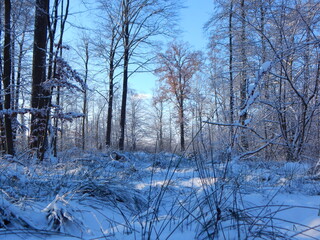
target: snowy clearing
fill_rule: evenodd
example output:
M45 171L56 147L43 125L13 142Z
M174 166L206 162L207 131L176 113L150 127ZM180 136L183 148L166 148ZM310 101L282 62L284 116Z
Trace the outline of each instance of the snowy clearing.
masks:
M0 239L7 239L176 239L190 240L195 239L320 239L319 195L320 191L319 177L311 172L309 164L251 161L213 162L201 155L191 159L167 153L154 154L138 153L123 153L123 161L112 160L109 153L89 153L80 157L70 153L61 158L59 163L53 165L10 162L1 159Z

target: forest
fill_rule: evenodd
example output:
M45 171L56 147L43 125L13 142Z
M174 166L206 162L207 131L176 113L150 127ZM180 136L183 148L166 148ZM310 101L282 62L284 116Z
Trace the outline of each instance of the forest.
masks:
M201 28L206 42L206 49L197 49L184 39L181 27L181 14L191 1L169 0L1 0L0 9L0 238L8 239L252 239L320 239L319 199L320 191L320 0L208 0L208 18ZM154 85L152 92L143 92L139 88L150 83Z

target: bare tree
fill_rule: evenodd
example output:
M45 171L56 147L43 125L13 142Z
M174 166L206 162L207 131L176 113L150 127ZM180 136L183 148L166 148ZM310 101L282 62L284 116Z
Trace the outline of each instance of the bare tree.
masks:
M58 60L62 59L63 55L63 49L68 49L68 47L64 47L63 44L63 39L65 27L69 13L70 0L63 0L61 1L55 1L54 14L51 14L55 16L51 22L53 22L51 28L51 33L55 33L52 35L55 35L56 30L54 29L56 26L58 22L58 8L60 5L60 33L56 47L56 51L50 55L54 56L53 61L53 73L52 77L57 79L57 74L58 62L63 62ZM55 117L54 121L54 125L53 134L54 132L52 143L54 156L57 156L57 152L58 130L59 119ZM51 93L50 102L52 102L53 92L53 87L56 87L56 105L60 107L61 98L60 100L61 88L61 84L57 84L57 86L55 86L51 87ZM62 139L62 134L63 132L61 131L61 137ZM56 110L56 113L58 113L58 110ZM72 75L76 75L78 74L74 74Z
M100 0L100 8L103 12L102 20L103 22L98 25L100 30L102 25L105 30L106 34L101 34L99 29L98 36L100 39L97 49L98 53L105 59L107 63L108 73L108 106L106 134L106 146L109 147L112 145L112 136L113 110L115 87L116 82L115 81L116 70L119 68L122 60L123 54L120 50L122 37L121 34L121 1L110 1Z
M4 122L4 118L3 114L0 114L0 147L1 151L4 151L6 147L5 146L5 137ZM0 90L2 93L3 89L2 91L3 69L3 63L2 54L0 54ZM2 21L2 17L0 17L0 39L2 39L2 28L3 26ZM3 111L3 98L0 94L0 111ZM0 16L2 16L2 4L0 4ZM1 47L0 52L2 52L2 50L3 46L1 44Z
M124 150L124 140L125 134L126 114L127 98L128 88L128 82L130 74L129 69L129 65L130 61L139 50L139 47L144 44L151 44L150 40L155 36L172 32L174 24L173 20L179 5L179 1L149 0L148 1L142 0L121 0L121 31L123 51L123 78L120 125L119 149ZM146 61L143 61L138 64L138 68L144 67ZM144 56L140 53L144 57Z
M240 4L241 24L240 43L241 41L240 48L241 61L240 84L240 122L243 126L247 125L246 121L248 118L248 112L246 111L247 93L248 80L247 71L248 66L247 61L247 57L246 50L247 42L246 37L247 39L246 30L246 9L245 0L241 0ZM246 131L242 131L241 136L241 146L243 147L244 151L248 151L249 145L248 140L246 135Z
M220 9L218 17L221 25L216 26L210 20L212 39L219 41L213 46L231 54L231 43L232 45L233 64L229 60L229 71L222 67L230 75L229 79L233 78L234 89L240 88L235 93L235 108L239 109L239 124L236 122L223 125L235 129L235 134L241 132L239 139L243 152L242 157L265 151L264 157L284 157L288 160L298 160L306 153L306 149L315 144L310 140L316 138L313 129L317 129L315 125L314 120L319 104L319 69L317 37L319 18L319 2L306 0L301 2L283 1L270 2L266 1L252 1L248 0L234 1L230 0L219 4ZM229 23L229 35L223 30L228 28ZM230 31L234 42L230 41ZM225 44L229 37L229 45ZM237 73L232 78L231 73Z
M200 65L202 61L202 56L201 52L189 50L188 44L184 43L171 43L165 53L160 53L158 56L158 62L159 66L156 70L156 73L160 76L160 81L164 81L162 92L164 94L169 98L173 97L173 102L174 102L178 112L178 116L180 132L180 141L181 151L185 151L185 126L186 122L185 115L185 102L188 98L190 91L191 81L196 72L200 70Z
M88 109L87 105L88 105L87 89L85 87L84 91L83 96L84 94L83 101L83 109L82 107L83 112L82 129L82 149L85 150L86 134L87 130L88 114ZM84 62L85 66L85 73L84 78L84 82L87 86L88 78L88 73L89 67L88 69L89 63L89 57L90 59L89 50L89 42L86 40L84 40L85 56Z
M87 86L88 82L89 76L89 61L91 56L90 51L90 47L91 43L88 34L84 34L82 38L81 37L81 41L80 45L76 51L81 60L81 65L82 65L84 69L83 78L84 84ZM86 86L83 90L83 95L82 112L83 116L82 117L81 131L81 135L82 141L81 139L82 145L82 149L85 150L86 146L86 141L88 130L88 91L87 87Z
M6 111L4 117L5 128L6 142L6 153L12 155L14 154L13 135L12 123L10 109L11 111L11 95L12 97L11 88L11 76L12 64L11 45L12 47L11 38L11 0L5 0L5 30L4 53L4 66L3 77L4 97L5 95L4 102L4 110Z
M160 89L157 89L157 92L155 92L152 100L152 104L156 111L156 118L157 134L158 151L163 151L164 149L164 105L166 100L164 96L161 93Z
M128 144L126 145L130 146L130 150L135 151L137 150L138 146L138 144L142 139L145 134L145 127L147 126L143 126L144 120L143 104L145 104L142 97L138 94L136 94L133 90L129 92L129 97L128 101L129 105L128 110L128 117L127 140Z
M233 125L234 121L234 85L233 62L233 57L234 59L233 52L233 40L234 36L233 31L233 16L234 6L233 0L231 0L230 3L229 22L229 71L229 98L230 116L230 120L229 120L231 125L230 130L230 142L232 147L233 147L234 140L233 142L234 135L234 129Z
M55 143L56 137L49 138L53 141L49 144L48 139L48 131L54 134L57 132L52 129L50 122L53 91L54 87L59 88L62 84L66 85L67 80L76 75L67 63L61 59L62 51L63 47L62 42L65 23L68 15L69 0L67 0L66 8L64 9L64 1L55 0L52 7L52 14L49 14L49 0L44 1L36 1L34 38L33 57L32 80L31 109L31 132L30 147L37 151L37 155L40 160L43 160L45 152L50 149L52 144L54 153L56 156L56 145ZM58 22L59 12L59 6L61 6L61 14L60 35L57 43L55 46L55 40ZM47 53L47 34L49 41L49 48ZM69 73L61 71L62 68L67 69ZM48 52L48 64L46 64L46 56Z
M48 26L49 4L49 0L36 0L35 21L34 36L33 59L32 84L31 105L32 109L31 126L31 132L30 147L36 150L40 158L39 152L40 153L45 151L47 117L47 111L49 100L49 96L50 92L49 89L45 88L43 84L46 80L46 66L47 32Z

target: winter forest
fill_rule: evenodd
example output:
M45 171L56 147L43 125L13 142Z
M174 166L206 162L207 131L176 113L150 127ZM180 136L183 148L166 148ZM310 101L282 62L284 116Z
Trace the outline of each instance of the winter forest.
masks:
M199 29L206 47L198 49L187 41L181 27L181 13L187 9L193 10L190 0L1 0L0 9L0 239L135 239L139 240L188 239L320 239L320 0L207 0L206 13L207 19ZM152 90L145 90L146 85L152 85Z

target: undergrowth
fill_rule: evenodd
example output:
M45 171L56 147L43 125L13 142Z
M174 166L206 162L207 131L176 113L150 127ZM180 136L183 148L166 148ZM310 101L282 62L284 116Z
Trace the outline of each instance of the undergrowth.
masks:
M37 237L61 237L83 239L140 239L144 240L163 239L297 239L316 239L320 234L319 221L312 225L304 223L297 218L288 218L288 213L302 212L316 218L320 208L315 204L300 205L281 202L280 196L292 194L307 196L317 196L320 192L320 187L315 173L311 173L310 166L306 164L235 160L230 157L220 161L210 155L196 153L189 156L164 153L154 154L138 153L121 153L121 162L112 158L112 152L78 154L74 155L69 152L61 156L58 163L30 163L29 159L10 160L2 159L0 163L0 182L1 186L0 203L0 236L10 236L10 239L23 239Z

